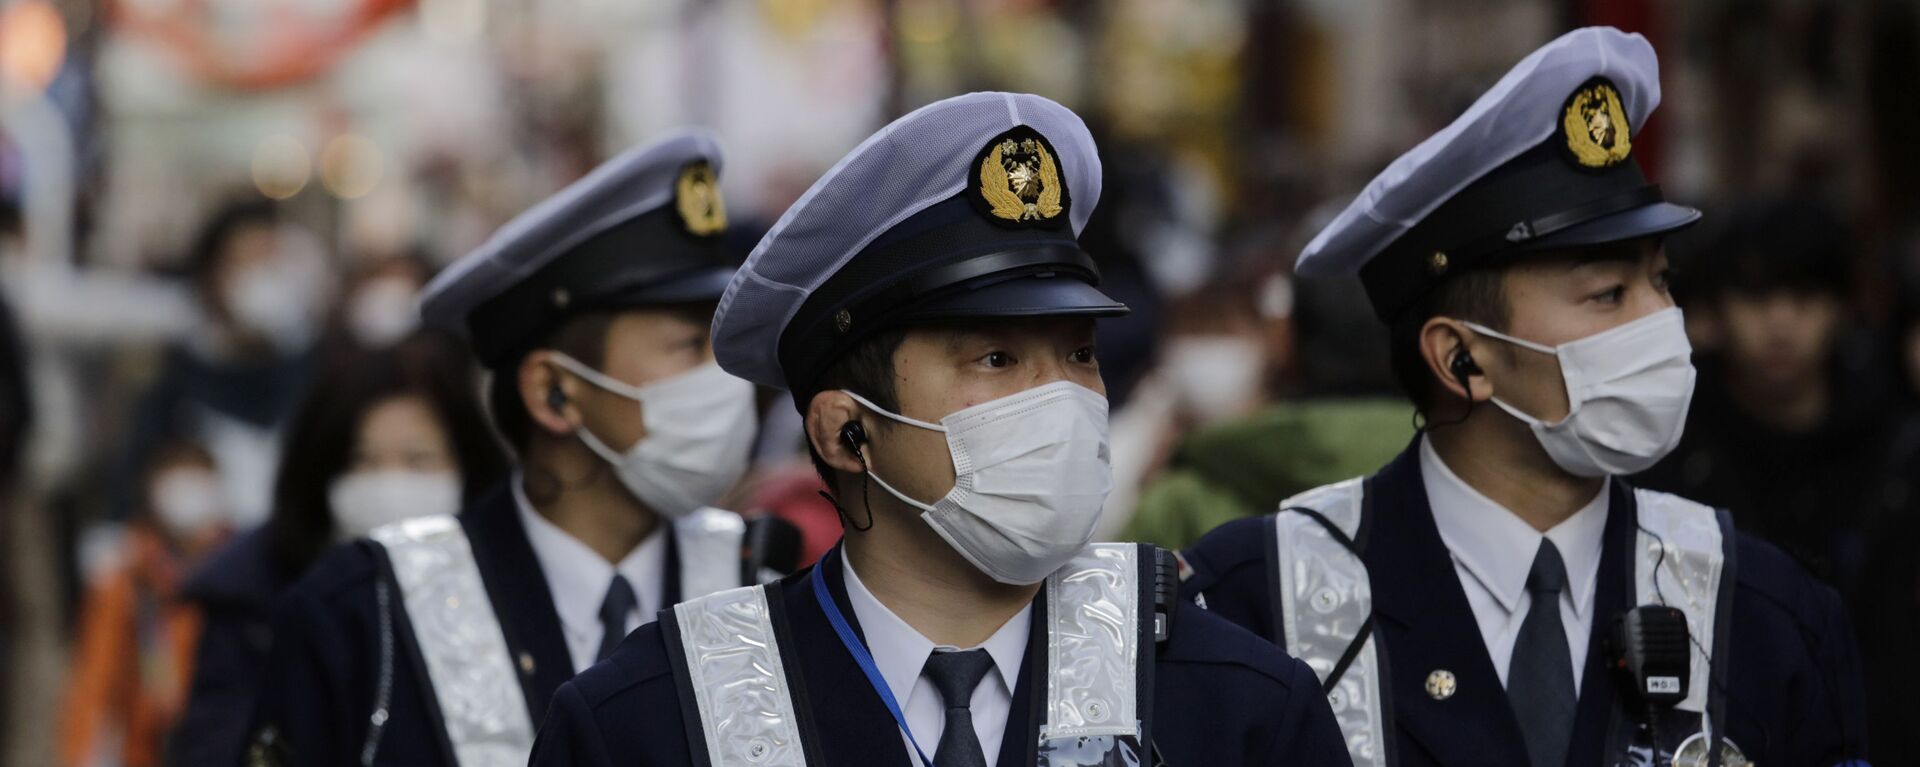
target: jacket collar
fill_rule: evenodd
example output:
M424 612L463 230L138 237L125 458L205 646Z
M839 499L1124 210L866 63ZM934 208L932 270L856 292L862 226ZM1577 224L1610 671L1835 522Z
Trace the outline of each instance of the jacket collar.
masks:
M1525 764L1527 760L1520 731L1435 522L1422 479L1417 436L1413 445L1367 481L1366 504L1372 518L1362 558L1367 564L1387 667L1388 692L1398 729L1444 764ZM1626 609L1629 598L1627 560L1636 513L1629 485L1614 480L1606 491L1610 504L1596 586L1595 615L1570 754L1570 765L1598 765L1617 702L1605 650L1614 617ZM1453 674L1454 693L1442 700L1428 693L1428 678L1441 670Z
M543 722L547 704L559 686L573 676L570 656L546 580L526 535L509 486L504 483L461 512L460 518L468 536L476 562L520 680L532 722Z

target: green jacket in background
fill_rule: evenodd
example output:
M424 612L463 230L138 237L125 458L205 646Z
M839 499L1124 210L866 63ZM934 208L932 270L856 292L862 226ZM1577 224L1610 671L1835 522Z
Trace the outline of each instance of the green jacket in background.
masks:
M1136 512L1124 531L1124 538L1181 550L1218 525L1238 518L1275 511L1283 499L1318 486L1373 473L1404 449L1414 434L1411 405L1399 399L1369 398L1365 399L1314 399L1277 403L1244 418L1203 428L1188 436L1175 451L1166 470L1142 492Z

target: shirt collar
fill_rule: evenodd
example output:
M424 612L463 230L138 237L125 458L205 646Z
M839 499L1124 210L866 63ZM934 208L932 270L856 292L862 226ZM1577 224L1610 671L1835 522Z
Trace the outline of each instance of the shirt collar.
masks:
M1569 592L1577 616L1583 618L1591 607L1603 545L1611 478L1589 503L1543 535L1516 515L1471 487L1447 466L1425 437L1420 444L1420 460L1423 482L1440 536L1454 558L1509 612L1516 610L1542 538L1552 540L1560 552L1567 569Z
M842 550L841 557L848 597L875 663L898 704L904 709L929 657L935 649L976 649L943 647L926 638L879 601L865 586ZM1010 695L1014 688L1029 638L1032 607L1031 602L978 647L987 650L994 662L996 675Z
M545 576L556 611L564 627L572 631L597 633L603 630L599 611L616 571L627 579L636 596L636 610L644 624L662 607L667 524L663 521L616 565L609 564L602 556L535 511L517 474L512 485L518 511L529 542Z

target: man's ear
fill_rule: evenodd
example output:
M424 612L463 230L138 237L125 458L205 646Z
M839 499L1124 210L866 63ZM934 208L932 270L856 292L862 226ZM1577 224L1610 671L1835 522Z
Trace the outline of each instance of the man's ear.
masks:
M560 374L557 365L551 361L552 352L537 349L524 357L517 371L519 394L531 422L538 430L552 436L565 436L573 433L581 422L581 415L575 403L580 384L574 377Z
M806 433L813 450L830 468L850 474L863 474L867 467L860 454L867 449L868 426L864 421L866 412L853 398L840 391L827 390L817 393L811 400L804 418Z
M1451 398L1473 402L1486 401L1494 395L1494 387L1480 365L1481 353L1490 353L1491 349L1463 323L1449 317L1432 317L1421 327L1419 338L1421 355L1430 373Z

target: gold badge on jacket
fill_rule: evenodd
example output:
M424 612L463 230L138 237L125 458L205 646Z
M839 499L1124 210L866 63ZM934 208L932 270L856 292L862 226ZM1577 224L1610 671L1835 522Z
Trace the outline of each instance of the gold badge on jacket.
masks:
M1612 167L1626 160L1631 152L1631 129L1618 91L1611 82L1603 78L1595 78L1575 91L1569 98L1564 108L1561 127L1568 148L1575 162L1584 167L1596 169Z
M996 222L1011 225L1054 225L1071 203L1054 150L1044 137L1029 127L1022 126L1001 134L988 143L978 158L974 178L969 179L972 196L980 210Z
M721 233L727 224L724 202L718 189L716 175L708 163L699 160L683 168L676 184L676 202L677 210L688 231L697 236L709 236Z

